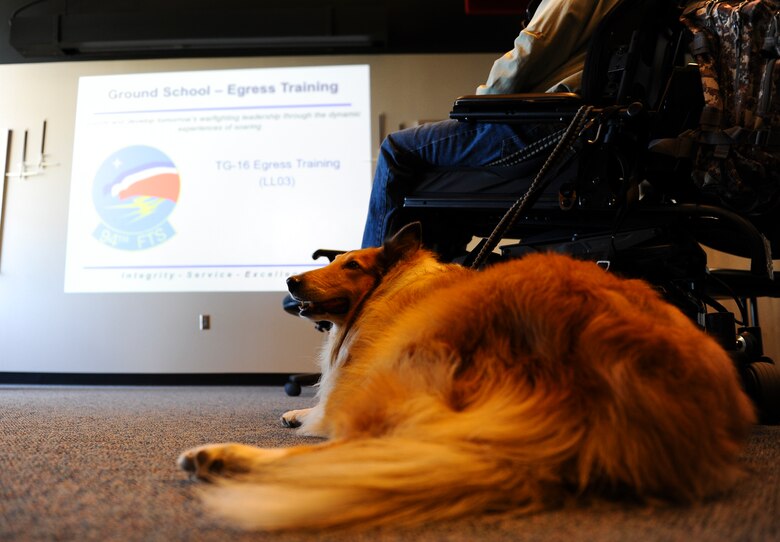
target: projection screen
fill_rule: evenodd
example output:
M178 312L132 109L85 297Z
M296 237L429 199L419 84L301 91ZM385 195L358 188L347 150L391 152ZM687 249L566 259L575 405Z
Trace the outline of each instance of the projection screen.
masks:
M367 65L349 65L132 74L81 77L79 82L70 197L65 276L65 292L179 292L284 291L286 277L322 265L310 258L316 248L347 249L359 247L369 194L371 174L370 79Z

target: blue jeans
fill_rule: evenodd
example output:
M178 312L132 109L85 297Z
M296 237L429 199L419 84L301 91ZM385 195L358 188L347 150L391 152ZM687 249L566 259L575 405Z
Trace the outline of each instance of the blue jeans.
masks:
M483 166L517 152L534 140L535 126L480 123L475 124L448 120L438 122L425 124L389 134L381 144L372 189L362 243L362 247L380 246L388 234L392 219L403 206L404 197L414 190L416 180L427 169L456 166L473 167Z

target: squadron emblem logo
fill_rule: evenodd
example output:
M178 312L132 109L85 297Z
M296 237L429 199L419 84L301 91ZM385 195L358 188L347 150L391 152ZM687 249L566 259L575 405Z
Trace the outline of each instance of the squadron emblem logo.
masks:
M168 220L178 201L180 189L180 178L176 166L169 157L159 150L148 146L130 146L117 151L107 158L98 170L93 187L93 199L95 207L103 222L99 225L93 234L100 242L118 249L132 251L149 249L170 239L176 233Z

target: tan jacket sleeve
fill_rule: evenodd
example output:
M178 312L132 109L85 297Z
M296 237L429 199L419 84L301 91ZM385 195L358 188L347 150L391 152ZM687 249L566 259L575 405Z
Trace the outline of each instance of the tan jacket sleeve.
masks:
M588 43L596 27L606 14L620 0L543 0L526 28L522 30L515 40L513 49L495 61L486 82L477 89L477 94L488 94L539 91L546 91L560 81L578 81L576 75L581 72Z

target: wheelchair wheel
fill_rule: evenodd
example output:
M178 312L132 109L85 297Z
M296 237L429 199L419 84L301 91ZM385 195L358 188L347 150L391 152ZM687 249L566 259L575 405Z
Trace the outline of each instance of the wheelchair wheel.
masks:
M745 369L745 384L746 390L758 409L761 423L774 425L780 423L780 368L770 361L756 361L748 365Z

